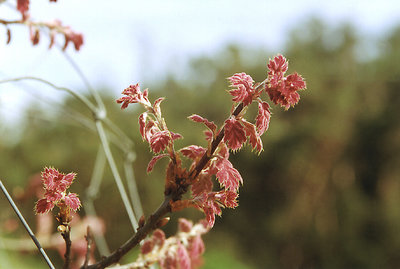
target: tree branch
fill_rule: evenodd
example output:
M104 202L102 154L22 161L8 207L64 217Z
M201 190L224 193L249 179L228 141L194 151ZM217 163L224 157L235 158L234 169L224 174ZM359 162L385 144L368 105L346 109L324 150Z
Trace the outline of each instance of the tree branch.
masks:
M65 260L64 264L63 269L69 269L71 261L71 246L72 244L70 236L70 225L66 226L66 231L61 233L66 245L66 251L64 255Z
M134 235L120 247L107 257L103 259L99 262L91 265L85 266L87 267L82 266L81 269L101 269L118 262L124 255L134 247L138 245L150 232L157 228L157 225L164 215L171 212L170 202L172 198L170 196L166 196L163 202L157 210L149 217L147 221L143 226L139 227L136 234Z

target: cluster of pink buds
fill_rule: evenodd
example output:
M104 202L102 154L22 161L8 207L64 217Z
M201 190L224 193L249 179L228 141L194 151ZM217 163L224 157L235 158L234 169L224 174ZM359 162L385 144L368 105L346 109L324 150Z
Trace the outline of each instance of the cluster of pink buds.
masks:
M56 206L60 209L59 216L58 216L60 224L68 224L72 220L71 211L75 212L80 208L81 204L80 200L75 193L68 193L67 195L67 190L73 182L76 176L75 172L66 174L60 173L57 169L53 168L47 168L47 166L41 174L41 178L45 189L44 198L41 199L36 203L35 210L37 214L43 214L48 212Z
M182 138L181 134L173 133L168 130L164 120L161 115L160 105L164 98L158 98L152 105L148 98L148 90L146 89L142 92L138 83L135 85L131 85L122 92L122 94L127 95L118 99L116 103L122 103L121 108L123 109L127 108L130 103L139 103L147 110L139 116L139 120L140 132L143 139L148 142L153 152L157 154L165 150L168 146L172 146L174 140Z
M279 55L269 62L268 66L269 70L268 75L268 79L269 83L266 84L266 91L271 99L275 104L279 104L287 110L288 109L298 103L300 96L297 91L301 90L306 88L306 84L302 77L298 74L296 72L285 77L284 75L288 68L288 63L286 59L281 55Z
M7 45L11 40L11 31L8 25L13 24L23 24L29 26L30 39L33 45L37 45L40 41L41 29L45 29L49 31L50 43L49 48L53 47L55 40L55 36L58 34L63 35L65 39L63 49L64 51L71 42L77 51L78 51L83 44L84 40L82 34L74 31L68 26L63 25L61 21L57 20L50 22L39 22L33 21L30 17L29 10L30 0L17 0L17 11L21 13L22 19L17 21L13 21L1 20L1 24L6 25L7 35ZM50 0L50 2L56 2L56 0Z
M205 248L201 235L208 232L209 228L206 223L201 222L195 225L190 221L182 218L178 220L178 230L177 234L167 239L164 232L159 229L155 230L150 238L144 241L143 245L141 247L141 253L136 262L132 264L132 268L146 268L155 263L158 263L162 269L172 269L176 268L185 269L192 269L199 268L203 263L202 258Z

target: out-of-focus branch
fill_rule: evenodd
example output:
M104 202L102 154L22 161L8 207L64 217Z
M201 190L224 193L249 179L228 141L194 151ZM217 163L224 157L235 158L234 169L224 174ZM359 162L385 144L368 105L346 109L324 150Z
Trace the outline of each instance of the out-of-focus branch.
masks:
M109 144L103 125L101 121L96 119L96 126L102 145L109 165L120 194L126 210L127 212L133 228L135 231L138 227L138 223L133 212L133 210L129 200L125 189L123 184L110 148Z
M93 216L97 216L97 214L94 205L94 200L98 194L99 189L103 176L106 160L103 148L100 145L95 162L91 179L90 184L86 190L86 198L84 201L84 209L87 214ZM102 255L109 255L110 252L106 241L104 235L98 235L94 234L93 236L96 243L97 248L101 256Z
M87 242L87 245L85 259L83 267L87 266L90 258L91 247L92 243L92 239L90 231L90 227L88 225L87 230L87 236L86 234L85 238Z

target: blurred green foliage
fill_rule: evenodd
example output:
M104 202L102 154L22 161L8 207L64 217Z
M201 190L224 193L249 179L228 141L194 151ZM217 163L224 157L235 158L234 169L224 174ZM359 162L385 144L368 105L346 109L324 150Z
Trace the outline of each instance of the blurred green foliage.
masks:
M360 38L352 27L346 24L333 30L316 19L292 30L283 54L289 59L289 72L296 71L306 78L308 89L301 93L300 104L286 112L274 105L270 127L263 139L264 151L258 156L247 147L232 156L232 161L244 178L244 184L240 191L240 207L234 210L224 210L222 218L218 218L215 227L205 238L207 247L205 268L399 268L400 236L398 229L400 222L400 102L400 27L384 40L374 42ZM185 139L177 141L177 147L193 144L206 145L201 125L185 119L195 113L221 124L228 114L231 103L225 78L237 72L246 72L259 82L266 77L266 61L275 55L267 51L230 46L216 54L192 60L185 79L171 76L165 80L140 83L143 88L149 87L151 101L160 96L167 96L161 107L170 130L184 135ZM95 133L81 126L65 112L66 108L79 111L87 116L92 117L76 100L70 98L65 100L59 111L50 115L46 110L30 108L22 128L23 134L18 142L9 146L5 137L0 140L2 181L16 194L27 186L29 178L47 165L52 165L64 172L74 171L78 173L78 179L72 189L83 196L90 178L99 142ZM161 160L152 174L147 175L145 169L151 157L147 144L141 142L137 124L139 109L133 108L122 112L114 101L118 96L109 96L105 88L103 92L110 118L134 140L137 156L134 166L139 189L147 216L158 206L162 199L165 160ZM111 249L117 248L132 232L109 169L106 172L100 195L95 201L97 210L106 223L108 241ZM1 208L0 219L1 236L17 238L25 235L21 229L8 231L4 223L15 217L4 200L0 199ZM35 222L32 209L36 198L32 196L23 202L22 211L31 224ZM191 209L175 215L198 219L203 216ZM176 221L175 216L166 228L168 233L173 233ZM366 43L373 44L375 54L364 48ZM113 148L118 161L122 162L120 150ZM249 120L255 117L255 109L249 111Z

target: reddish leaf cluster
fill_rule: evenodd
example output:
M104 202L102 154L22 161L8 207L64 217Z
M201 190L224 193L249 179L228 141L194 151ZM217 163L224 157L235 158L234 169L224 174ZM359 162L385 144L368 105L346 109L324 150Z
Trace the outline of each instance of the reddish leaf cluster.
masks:
M269 72L268 73L268 79L269 83L267 83L265 88L270 98L275 104L279 104L287 110L288 109L298 103L300 96L297 91L302 90L306 88L306 84L303 78L299 74L295 73L291 74L286 77L284 75L288 68L288 63L286 59L282 55L278 55L268 63Z
M148 113L145 112L139 116L139 121L140 131L142 138L148 142L153 152L157 154L165 150L167 146L172 144L174 140L178 139L182 137L180 134L174 133L167 130L162 130L162 127L157 121L150 118ZM165 156L163 155L159 156L155 156L156 159L151 162L148 167L148 172L152 171L152 167L151 163L154 163L160 158Z
M234 208L238 206L237 199L239 186L244 182L240 174L233 166L229 160L229 152L225 143L222 142L219 147L217 152L215 153L215 157L211 159L207 166L201 172L191 187L192 197L189 201L189 205L196 207L205 213L207 222L210 227L213 227L215 220L215 215L221 216L222 212L221 208L227 207ZM185 149L185 156L186 156L194 160L198 159L206 149L199 150L198 146L191 146L186 148ZM213 186L212 177L215 176L221 188L219 191L213 191Z
M22 15L22 20L18 23L29 25L30 39L33 45L37 45L40 40L40 28L47 28L50 33L50 42L49 49L54 45L55 37L58 33L59 34L63 35L65 39L63 49L64 51L71 42L78 52L83 44L83 35L74 31L68 26L63 26L60 20L55 20L52 22L36 22L31 20L29 14L29 0L17 0L17 9ZM7 44L11 41L11 31L7 27L7 36L8 34ZM2 23L6 25L12 22L3 21ZM56 0L50 0L50 2L56 2Z
M121 104L122 103L121 109L123 109L127 108L129 104L135 103L139 103L145 106L147 106L151 107L151 104L148 98L148 89L146 89L142 92L138 83L134 85L131 85L127 88L123 90L122 94L127 96L120 97L122 98L117 99L117 103Z
M175 236L169 237L167 240L165 234L162 230L158 229L154 231L152 237L146 240L141 247L141 254L135 264L144 267L149 266L154 263L158 263L162 269L190 269L199 268L203 263L202 258L205 248L201 235L208 231L208 227L206 227L205 223L199 223L195 225L190 221L182 218L178 220L178 232Z
M138 103L144 106L147 111L143 113L139 116L139 127L142 138L148 142L151 148L154 153L159 153L165 150L168 145L172 145L173 141L182 137L180 134L174 133L169 131L161 117L161 112L160 105L164 98L160 98L155 101L153 105L151 103L148 98L148 90L146 89L142 92L138 83L135 85L131 85L122 92L124 96L118 99L116 103L122 104L121 109L127 108L129 104ZM150 172L157 160L165 156L165 155L154 156L153 160L149 163L147 171Z
M56 169L46 167L41 174L42 182L44 186L45 191L44 198L40 199L36 204L35 209L36 213L42 214L47 212L51 210L56 206L62 211L69 215L69 210L77 211L81 205L81 203L79 199L75 193L66 193L67 190L73 182L75 178L76 174L72 173L65 174L61 173Z
M163 98L158 99L153 105L149 102L147 88L142 94L138 84L125 89L123 93L125 96L117 100L125 108L131 103L140 103L148 110L139 116L140 132L144 140L148 142L154 153L159 153L167 149L169 153L163 153L153 157L148 166L147 171L151 171L158 160L164 157L170 157L166 176L165 195L171 195L171 210L176 211L191 206L205 212L207 224L211 227L215 224L215 215L220 215L225 207L234 208L238 206L237 200L239 187L243 182L242 177L229 160L229 150L238 151L247 141L259 154L263 149L261 137L268 129L271 115L269 104L261 99L261 95L264 89L264 83L267 92L274 103L278 103L287 108L296 103L299 99L298 90L305 88L305 82L297 73L284 77L288 64L284 56L278 55L268 63L269 70L268 77L263 83L255 84L251 76L244 73L238 73L228 78L231 88L229 92L236 106L219 130L215 123L198 115L193 115L188 118L195 122L204 124L207 128L205 132L208 144L206 148L194 144L183 148L176 153L173 148L173 141L182 136L169 132L161 115L160 104ZM244 117L247 106L257 101L258 111L254 123L247 121ZM183 168L179 153L192 161L189 169ZM182 200L182 195L191 189L191 196L186 200ZM214 189L213 178L219 183L219 189Z
M254 85L254 81L251 76L250 76L245 73L238 73L234 75L228 78L228 79L231 83L231 87L234 88L228 92L235 98L231 99L235 102L243 102L244 106L251 104L255 92Z

